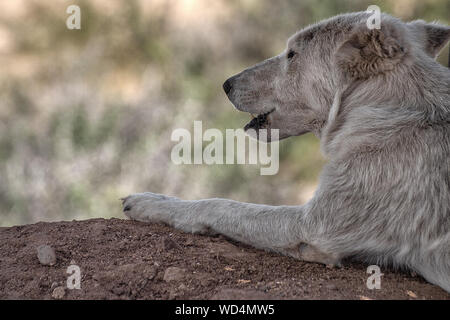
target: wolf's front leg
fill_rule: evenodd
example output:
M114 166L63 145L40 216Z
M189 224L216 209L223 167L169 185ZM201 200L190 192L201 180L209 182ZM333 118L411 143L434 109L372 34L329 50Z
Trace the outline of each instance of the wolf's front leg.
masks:
M193 201L181 200L177 198L151 193L142 193L129 196L123 200L125 214L132 219L147 222L163 222L186 232L199 233L217 233L222 234L232 239L260 248L274 251L289 255L299 259L330 264L338 264L338 258L332 254L324 253L311 243L309 234L314 234L313 225L306 217L305 207L297 206L270 206L245 203L224 199L212 199Z

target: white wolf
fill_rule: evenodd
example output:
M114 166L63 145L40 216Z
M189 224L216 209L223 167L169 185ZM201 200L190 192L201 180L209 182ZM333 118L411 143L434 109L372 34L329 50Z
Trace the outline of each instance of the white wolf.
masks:
M319 186L312 200L302 206L271 206L237 202L224 199L189 201L152 193L135 194L124 199L124 211L130 218L142 221L166 223L187 232L204 233L218 233L256 247L274 251L300 259L328 264L338 264L342 258L352 256L370 262L409 268L419 273L429 281L450 292L450 71L434 60L450 38L450 27L418 21L406 23L388 15L382 15L381 29L369 30L366 25L369 13L352 13L338 16L305 28L290 38L285 52L244 71L225 82L224 89L236 109L258 115L245 129L278 128L281 139L313 131L320 139L322 150L329 160L321 174Z

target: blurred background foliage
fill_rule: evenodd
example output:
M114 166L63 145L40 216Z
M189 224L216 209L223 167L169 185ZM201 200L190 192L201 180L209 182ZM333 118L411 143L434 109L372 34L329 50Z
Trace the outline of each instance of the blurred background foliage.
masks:
M119 198L135 192L150 191L192 199L211 197L225 197L243 201L272 204L297 204L306 202L314 190L320 169L324 162L319 150L318 140L311 135L285 140L280 145L280 170L276 176L261 176L256 165L189 165L175 166L170 160L170 150L176 144L169 139L174 128L186 128L192 132L193 120L203 120L203 128L240 128L250 119L244 114L235 112L220 88L224 80L242 69L283 51L287 38L301 27L342 12L365 10L371 4L378 4L382 10L407 20L419 18L449 24L450 0L388 0L384 1L294 0L139 0L0 0L0 225L5 226L45 221L80 219L95 217L122 217ZM67 30L65 23L67 18L66 9L71 4L80 5L82 15L81 30ZM438 61L446 64L447 48Z

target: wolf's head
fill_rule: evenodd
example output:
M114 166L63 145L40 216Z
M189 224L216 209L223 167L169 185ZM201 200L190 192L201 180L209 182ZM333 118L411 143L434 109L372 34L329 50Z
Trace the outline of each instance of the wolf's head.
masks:
M228 79L223 86L228 97L238 110L250 113L253 118L244 129L279 129L279 139L311 132L319 136L327 121L329 112L337 91L358 86L368 81L390 77L391 82L402 81L395 77L399 70L403 70L403 77L409 67L420 61L426 60L435 65L434 59L450 39L450 27L418 21L406 23L385 14L381 15L381 29L369 29L366 24L370 14L364 12L340 15L308 27L298 32L288 40L286 50L279 55L262 62Z

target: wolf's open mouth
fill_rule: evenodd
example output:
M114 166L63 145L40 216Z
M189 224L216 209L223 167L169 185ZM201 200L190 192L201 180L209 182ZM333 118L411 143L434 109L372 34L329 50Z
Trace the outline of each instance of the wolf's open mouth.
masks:
M272 109L272 110L266 113L261 114L257 115L250 113L252 117L252 119L249 123L245 125L244 130L246 131L250 129L258 130L260 129L267 128L268 122L268 115L272 113L275 109Z

